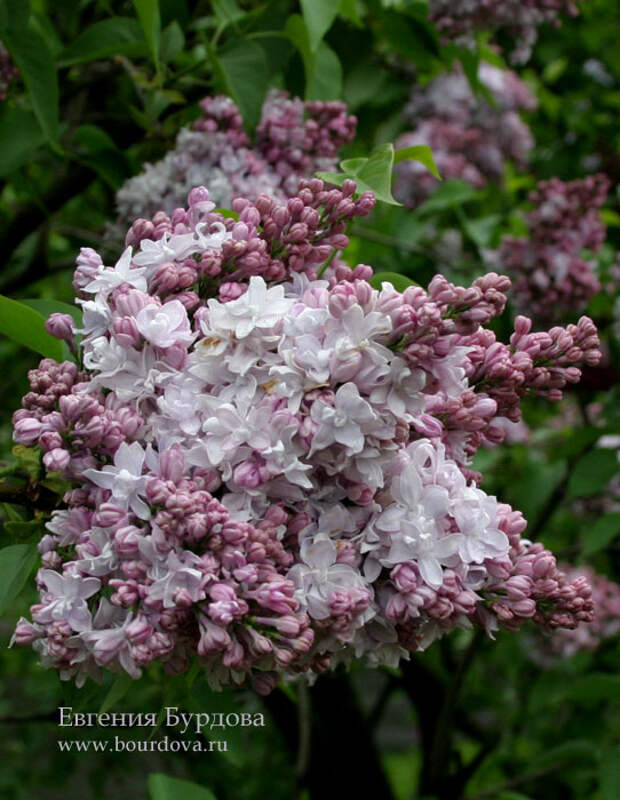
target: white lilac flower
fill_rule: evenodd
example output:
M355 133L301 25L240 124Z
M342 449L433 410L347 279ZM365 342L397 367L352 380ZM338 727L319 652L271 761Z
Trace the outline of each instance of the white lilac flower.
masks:
M108 465L99 470L87 469L83 475L97 486L109 490L115 503L126 509L130 508L140 519L150 519L150 509L143 499L146 480L142 473L145 456L145 451L138 442L134 442L130 445L122 442L114 457L114 466Z
M284 289L281 285L268 289L262 277L252 277L246 292L238 299L224 304L211 298L208 302L210 328L215 331L229 332L239 339L245 338L256 329L263 331L268 331L273 328L291 306L293 301L284 297Z
M180 345L186 346L194 339L185 307L177 300L173 300L161 306L148 305L139 312L136 317L136 324L139 331L147 341L158 347L165 348Z
M373 410L369 403L361 397L355 383L347 382L337 390L333 406L321 400L317 401L312 408L312 418L317 426L317 430L313 438L310 456L316 451L327 447L334 443L343 444L349 456L362 452L364 445L364 434L366 430L373 430L380 421L378 416Z

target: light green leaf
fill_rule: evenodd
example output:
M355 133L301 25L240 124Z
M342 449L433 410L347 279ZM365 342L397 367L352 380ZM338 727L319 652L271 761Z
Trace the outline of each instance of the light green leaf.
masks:
M34 150L45 142L46 137L35 117L32 113L5 103L0 103L0 140L2 144L0 151L0 177L4 177L27 163Z
M0 333L15 342L29 348L42 355L60 361L63 357L63 350L61 341L51 336L45 329L45 318L37 311L19 302L0 295Z
M32 544L16 544L0 549L0 614L3 614L19 594L30 575L38 556L36 545Z
M380 290L383 283L386 282L391 283L397 291L402 292L410 286L417 286L418 284L410 279L406 276L399 273L389 272L378 272L372 276L369 282L373 288Z
M431 173L435 177L440 180L442 179L435 162L431 148L425 145L417 145L398 149L395 153L394 165L406 160L414 160L423 164Z
M264 97L268 86L268 71L266 58L263 49L255 42L246 40L236 42L218 55L212 52L211 56L214 61L214 65L227 91L233 98L239 107L245 122L252 129L259 121Z
M590 555L607 547L620 533L620 512L615 512L606 515L596 520L589 529L584 530L582 535L584 555Z
M392 205L401 205L393 197L391 193L392 176L394 161L394 148L390 142L379 147L372 152L368 159L355 174L355 179L358 184L358 191L372 191L378 199Z
M311 51L315 52L324 36L332 25L338 13L339 8L338 3L333 0L300 0L303 16L307 27L310 47Z
M12 448L12 453L16 460L19 471L27 475L34 480L38 480L42 473L42 457L41 452L36 446L28 447L24 445L18 444Z
M159 69L160 53L161 22L158 0L132 0L139 20L154 63L157 69Z
M342 17L347 19L354 24L359 26L362 22L358 5L357 0L340 0L339 13Z
M151 773L148 777L148 788L151 800L190 800L216 800L215 795L208 789L192 782L172 777L159 773Z
M147 45L143 36L141 27L136 19L123 17L114 17L94 24L84 30L59 56L59 66L66 66L100 59L104 59L120 54L137 57L147 54Z
M440 184L431 197L417 209L417 214L423 214L442 211L462 204L476 197L478 191L469 184L463 181L455 180L447 180Z
M12 25L1 31L2 38L12 57L19 69L21 77L26 85L34 113L47 139L55 148L59 149L59 94L56 65L46 40L32 27L16 27Z
M598 448L582 456L576 464L570 477L568 488L569 497L588 497L598 493L606 488L613 477L619 473L619 463L615 450Z

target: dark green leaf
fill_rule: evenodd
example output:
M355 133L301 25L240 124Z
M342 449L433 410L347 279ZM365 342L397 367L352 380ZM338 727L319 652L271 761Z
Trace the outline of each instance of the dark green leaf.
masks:
M160 52L161 60L165 63L171 62L182 52L185 45L185 36L178 22L174 20L162 31Z
M252 129L259 121L264 97L268 86L268 72L266 59L263 49L255 42L243 40L235 43L222 52L218 56L212 55L216 62L216 66L228 92L238 104L245 122Z
M59 66L66 66L110 57L119 54L131 56L144 56L147 52L147 45L144 39L139 22L132 18L114 17L94 24L82 32L61 54L59 58Z
M161 32L161 21L158 0L133 0L133 4L136 10L137 15L144 33L144 37L148 45L151 56L156 67L159 67L160 42Z
M2 37L20 71L21 76L27 88L34 113L46 137L54 147L59 147L59 94L56 65L46 41L33 27L11 27L2 32Z
M115 678L99 709L99 713L105 713L114 707L127 693L134 684L134 679L128 674L124 672Z
M615 512L606 515L596 520L589 529L585 529L582 534L583 548L584 555L590 555L607 547L620 533L620 512Z
M32 542L36 543L40 540L43 530L43 525L41 520L33 520L29 521L9 521L4 523L3 528L8 538L11 542L18 543L27 543Z
M45 142L46 138L35 116L30 112L2 103L0 107L0 139L2 143L0 150L0 177L4 177L23 166L30 158L34 150Z
M110 136L100 128L94 125L84 125L79 127L75 133L74 141L81 159L115 190L119 189L131 174L130 167L124 154L118 148Z
M298 50L303 60L306 83L306 90L305 94L307 99L326 100L336 99L340 97L342 84L342 68L337 55L325 42L321 42L315 53L311 48L309 35L306 24L300 15L292 15L288 18L285 29L286 34Z
M208 789L192 782L172 777L159 773L151 773L148 777L148 788L151 800L190 800L216 800L215 795Z
M303 16L306 23L309 39L310 49L315 52L324 36L332 25L338 13L338 4L332 0L300 0Z
M36 562L38 554L36 546L32 544L16 544L0 549L0 614L4 614L10 605L20 593L30 574Z
M47 319L53 313L62 313L71 315L78 327L82 327L82 314L81 309L77 306L55 300L51 300L38 298L30 299L20 300L21 303L35 310Z
M599 784L601 800L617 800L620 786L620 745L616 744L605 747L600 754Z
M19 302L0 295L0 333L15 342L29 348L42 355L57 360L62 360L63 352L62 343L46 332L45 327L45 319L42 314Z
M571 498L578 497L589 497L602 491L606 488L613 477L618 474L619 464L616 450L599 448L586 454L578 461L570 477L568 489L568 493Z

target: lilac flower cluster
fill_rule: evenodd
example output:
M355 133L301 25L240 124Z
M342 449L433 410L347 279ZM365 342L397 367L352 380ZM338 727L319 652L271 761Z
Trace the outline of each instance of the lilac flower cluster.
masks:
M534 315L541 320L561 319L564 315L582 311L589 301L601 288L593 269L593 262L585 257L583 251L598 252L604 242L606 230L599 213L600 206L605 202L610 182L604 174L598 174L567 183L556 178L539 183L529 198L536 208L525 216L530 230L527 237L504 237L500 246L496 263L513 278L512 296L517 307Z
M219 207L229 208L235 196L255 199L261 194L268 194L282 201L295 194L300 178L310 177L319 170L334 170L339 149L355 136L356 118L348 114L344 103L336 102L303 101L277 89L267 95L253 144L244 130L240 111L228 96L207 97L200 104L202 114L191 127L183 128L178 134L175 147L160 161L146 166L142 173L130 179L117 193L116 201L121 223L126 228L137 217L149 217L161 210L171 213L175 208L183 206L191 188L204 184L208 186L211 198Z
M415 145L431 146L440 173L444 179L461 179L477 187L485 186L488 180L500 181L504 173L504 162L509 159L523 166L533 145L533 139L528 127L521 119L518 111L535 109L537 103L526 86L513 71L499 69L483 61L479 68L479 79L496 101L496 108L473 92L469 82L461 69L439 75L426 86L414 86L403 116L415 129L402 135L396 143L397 149ZM417 206L438 186L438 181L416 161L407 161L397 165L395 193L398 199L406 205Z
M539 660L547 662L552 656L569 657L582 650L596 650L603 640L614 636L620 632L620 585L595 572L592 568L587 566L577 567L561 565L571 581L581 578L585 579L592 588L592 599L594 606L594 618L589 624L581 624L572 629L559 628L550 636L539 639L537 643L537 656Z
M436 275L427 290L413 285L400 294L389 282L373 289L370 266L347 267L335 254L347 247L346 223L371 211L375 199L368 193L356 199L353 181L336 190L314 179L301 182L297 195L282 204L267 196L232 203L239 220L221 217L204 187L190 191L188 208L134 222L127 236L128 247L114 267L106 266L94 250L82 249L74 278L84 326L76 332L69 316L52 314L47 329L75 348L81 366L44 360L30 375L31 390L14 416L15 441L42 449L44 466L71 483L39 546L43 564L36 577L41 599L17 625L14 641L35 646L43 664L80 683L104 669L123 669L136 678L152 661L162 661L168 673L183 671L197 658L212 685L250 683L258 692L270 691L283 673L312 675L351 659L391 665L458 626L516 630L529 618L548 629L574 626L591 618L590 588L584 579L568 580L549 551L520 537L526 525L521 515L480 490L466 464L485 440L501 441L505 419L519 419L519 400L528 393L559 399L566 383L579 380L578 362L595 363L600 355L596 330L587 318L568 328L532 334L529 320L519 317L509 346L484 327L504 309L509 280L492 273L463 289Z
M575 16L578 12L578 3L582 0L429 0L429 15L431 20L445 37L461 45L470 46L474 44L474 35L478 30L505 29L516 37L516 48L512 55L514 62L526 62L530 56L532 48L537 39L537 27L544 23L558 25L560 16Z
M19 70L13 61L10 54L0 41L0 101L5 101L12 82L19 77Z

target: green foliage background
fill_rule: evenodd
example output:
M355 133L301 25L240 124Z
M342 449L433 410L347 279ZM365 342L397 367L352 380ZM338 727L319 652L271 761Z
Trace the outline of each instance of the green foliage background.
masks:
M3 503L2 545L14 547L0 590L0 796L19 800L183 798L229 800L334 796L340 784L358 797L422 798L420 776L431 758L439 759L444 778L425 797L513 800L616 800L620 795L620 642L607 639L598 650L540 666L531 659L532 634L499 634L495 642L460 633L436 645L401 673L354 670L351 677L321 678L316 690L280 689L266 702L246 691L214 695L199 676L170 680L155 670L137 684L110 676L104 684L77 691L39 667L31 650L6 649L15 622L34 600L32 538L40 528L26 507ZM0 293L14 300L38 300L28 318L7 301L1 301L0 460L13 463L10 417L27 389L26 373L40 358L27 346L57 357L59 344L42 333L42 318L57 301L72 302L71 274L78 247L88 245L107 253L103 225L114 217L113 192L146 161L159 159L173 144L177 129L197 115L197 100L220 90L234 97L250 130L257 122L265 92L275 85L307 98L344 99L359 119L359 135L344 157L365 156L403 130L400 112L415 76L425 82L460 59L472 75L479 57L503 62L483 35L474 54L443 44L426 21L426 0L289 0L189 2L185 0L0 0L0 36L23 75L0 108ZM440 267L449 278L467 282L483 272L481 249L495 246L504 232L522 232L528 192L541 177L575 178L601 168L615 186L603 211L609 237L599 257L601 276L608 275L620 242L620 47L620 8L614 0L583 0L581 16L542 30L531 61L519 71L538 97L539 110L528 117L537 143L527 173L509 168L504 185L478 190L452 182L441 185L430 202L416 211L383 204L353 230L348 258L425 283ZM484 488L525 511L531 534L572 563L588 563L612 579L619 579L620 514L601 515L599 500L617 469L615 453L594 447L600 436L620 434L617 378L619 355L612 329L614 294L603 291L588 309L602 330L610 366L587 374L559 409L534 401L524 411L534 435L529 443L480 452L476 465L485 474ZM104 708L158 713L166 705L189 711L265 712L266 727L202 732L207 738L228 739L228 751L205 754L59 753L59 738L137 739L182 734L168 729L60 729L57 724L60 704L92 712ZM435 242L445 230L457 230L465 246L460 258L438 266ZM299 726L312 730L308 773L297 740ZM611 78L605 86L582 68L590 59L599 60ZM592 427L585 412L594 402L600 410L601 426ZM373 763L389 776L382 790L373 785ZM460 789L450 788L449 776L460 776ZM509 322L500 320L498 331L506 336ZM347 735L334 739L339 721Z

